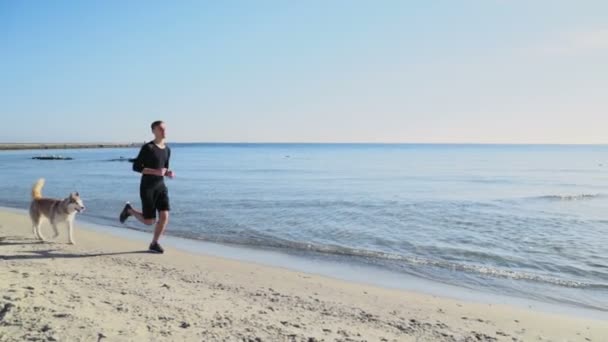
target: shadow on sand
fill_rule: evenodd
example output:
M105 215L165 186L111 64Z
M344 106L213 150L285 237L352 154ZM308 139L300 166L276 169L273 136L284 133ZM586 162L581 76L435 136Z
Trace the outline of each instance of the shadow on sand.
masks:
M98 253L76 253L78 252L71 253L61 252L54 249L19 251L24 255L2 255L2 250L0 249L0 259L3 260L26 260L47 259L64 258L62 259L82 258L95 257L110 256L134 254L147 254L151 252L144 250L120 252ZM4 246L25 245L38 245L42 246L54 243L44 242L34 239L12 236L8 237L0 237L0 247Z

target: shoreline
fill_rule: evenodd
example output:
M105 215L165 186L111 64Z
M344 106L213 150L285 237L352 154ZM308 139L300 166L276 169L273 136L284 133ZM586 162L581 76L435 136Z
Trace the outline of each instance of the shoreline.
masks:
M0 151L23 150L39 150L62 149L84 149L107 148L125 148L140 147L142 143L0 143Z
M65 245L66 231L62 226L56 242L38 243L32 239L29 219L23 214L0 209L0 308L5 311L0 320L0 340L21 340L25 338L42 338L50 340L97 340L101 335L110 340L198 340L361 341L365 340L404 341L503 341L552 340L599 341L608 333L606 320L593 319L546 313L500 304L483 304L445 298L408 291L388 289L329 278L313 274L190 252L172 248L164 255L149 254L142 250L141 241L98 232L77 220L75 234L77 246ZM52 234L47 223L42 229L48 238Z
M360 262L337 255L303 251L291 251L286 249L226 243L195 239L168 233L163 236L163 245L185 252L200 255L221 258L234 261L257 264L267 267L281 268L288 271L301 272L348 282L394 290L412 292L449 299L489 305L507 305L524 309L530 309L550 314L560 314L583 318L600 318L608 320L608 311L583 305L560 302L550 302L523 296L500 294L492 291L470 288L456 284L441 282ZM126 239L140 242L141 246L146 246L152 233L135 227L114 225L103 222L96 222L89 217L79 216L78 224L88 230L121 239ZM27 210L0 205L0 213L4 211L21 215L27 215Z

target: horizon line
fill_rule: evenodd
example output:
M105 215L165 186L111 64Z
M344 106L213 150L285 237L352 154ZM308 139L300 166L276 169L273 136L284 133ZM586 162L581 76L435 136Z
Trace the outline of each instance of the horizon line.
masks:
M346 145L350 144L357 145L515 145L540 145L569 146L607 146L608 142L596 143L576 143L566 142L562 143L548 142L547 143L541 142L382 142L352 141L348 142L340 141L314 141L310 142L290 141L256 141L252 142L248 141L175 141L167 140L167 143L180 144L302 144L319 145L323 144L342 145ZM131 141L127 142L123 141L114 142L102 141L91 141L87 142L83 141L72 141L70 142L0 142L0 145L59 145L82 144L108 144L112 145L125 144L142 144L138 142ZM152 140L145 140L147 142Z

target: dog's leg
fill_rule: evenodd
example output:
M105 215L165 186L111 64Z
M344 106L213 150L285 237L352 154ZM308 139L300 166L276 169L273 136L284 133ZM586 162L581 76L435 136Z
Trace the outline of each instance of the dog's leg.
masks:
M39 215L36 215L34 210L30 208L30 216L32 224L34 237L39 240L43 240L42 239L39 233L41 223L41 219Z
M40 238L38 234L38 228L36 224L33 224L33 232L34 236L36 239L40 239Z
M75 244L73 237L73 221L71 220L68 221L69 235L69 243L71 244Z
M52 227L54 231L54 235L53 238L57 238L59 236L59 232L57 228L56 224L52 224Z
M39 239L44 242L45 240L44 236L42 234L41 230L41 226L39 223L36 227L37 234Z

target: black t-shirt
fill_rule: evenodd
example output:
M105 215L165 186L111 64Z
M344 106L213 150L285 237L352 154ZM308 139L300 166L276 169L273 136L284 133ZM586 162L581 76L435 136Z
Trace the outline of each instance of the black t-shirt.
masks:
M140 173L142 172L144 168L156 169L169 168L169 162L171 151L167 145L162 149L155 145L153 141L151 141L143 145L137 157L133 163L133 170ZM155 187L160 185L164 186L164 177L152 175L143 174L141 180L140 187Z

